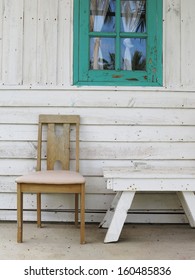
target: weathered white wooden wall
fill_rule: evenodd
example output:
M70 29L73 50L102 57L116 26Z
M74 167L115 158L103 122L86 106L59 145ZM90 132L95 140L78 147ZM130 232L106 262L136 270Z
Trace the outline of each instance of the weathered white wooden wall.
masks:
M195 61L194 51L195 47L194 27L195 23L195 0L164 0L164 38L163 42L164 70L164 86L160 88L146 88L78 87L72 86L72 0L0 0L0 220L16 220L16 186L14 181L17 176L35 169L36 164L37 130L38 115L42 113L79 114L81 118L81 158L80 171L86 176L87 184L86 209L88 221L100 221L103 213L108 207L113 195L105 189L106 183L102 176L102 167L113 165L142 165L152 168L159 166L188 166L195 167L195 81L194 77ZM142 195L138 194L134 202L132 214L128 216L129 221L154 222L185 222L186 220L175 194L146 194ZM57 196L46 195L43 200L44 220L72 220L73 197ZM25 214L25 219L31 220L35 218L35 214L32 210L35 206L35 196L27 195L24 204L28 210ZM70 213L64 213L64 209L69 209Z

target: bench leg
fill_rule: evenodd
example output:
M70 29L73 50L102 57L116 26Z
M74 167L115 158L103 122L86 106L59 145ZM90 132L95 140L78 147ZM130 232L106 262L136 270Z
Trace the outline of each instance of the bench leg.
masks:
M191 227L195 227L195 196L194 192L188 192L182 191L184 192L177 192L177 194L181 202L182 206L189 221Z
M116 206L121 196L122 192L117 192L112 202L103 219L99 226L100 227L104 228L108 228L111 222Z
M136 192L132 192L126 191L127 192L122 192L114 211L112 219L105 238L104 241L104 243L114 242L118 241L123 226L126 219L128 210L131 206L135 193Z

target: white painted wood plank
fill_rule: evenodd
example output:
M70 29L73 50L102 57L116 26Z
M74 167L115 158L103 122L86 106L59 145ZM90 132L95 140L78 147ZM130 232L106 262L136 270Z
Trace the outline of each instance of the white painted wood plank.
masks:
M113 216L108 230L105 237L104 242L104 243L115 242L117 241L120 235L122 228L127 217L127 212L128 210L131 206L134 196L135 193L131 192L122 192L122 193L118 202L115 208Z
M182 178L181 174L181 179L178 173L177 178L169 179L171 178L166 179L166 174L164 175L165 179L161 174L162 178L146 178L142 177L142 174L140 174L140 179L138 178L120 178L108 179L107 187L108 189L112 189L114 191L124 191L122 190L129 191L146 191L144 192L151 191L163 192L184 191L195 191L195 175L193 179L191 178Z
M0 127L0 141L6 141L10 140L15 141L29 141L29 140L33 141L37 141L38 129L38 125L17 125L13 124L7 125L1 124Z
M172 89L181 87L181 4L182 0L166 0L165 3L165 54L163 55L165 62L164 60L165 74L165 86ZM184 4L188 6L186 3Z
M99 227L104 228L109 228L111 222L114 214L114 211L122 194L122 192L117 192L115 196L114 197L113 201L112 201L110 206L108 210L107 209L106 214L100 224Z
M16 187L15 180L17 176L0 176L0 193L10 193L8 194L15 193L16 191Z
M37 83L40 85L56 85L57 73L57 30L58 8L58 0L38 0L38 13L37 46Z
M60 90L56 90L51 88L47 90L44 89L40 90L20 90L16 89L6 90L1 89L1 95L0 104L1 106L18 107L52 107L63 106L67 107L102 108L108 107L109 108L175 108L181 109L186 108L195 108L195 97L194 92L190 92L186 91L182 92L175 91L163 92L162 90L157 92L147 91L135 91L133 90L129 91L119 90L121 91L99 90L89 88L84 90L82 88L74 89L69 89L65 88Z
M91 160L89 159L104 160L112 159L119 160L136 160L140 159L167 160L193 160L195 157L195 143L162 143L150 142L152 143L144 142L119 142L115 143L111 142L80 142L80 159L83 160ZM29 141L25 142L0 141L1 145L0 150L2 159L11 158L35 159L37 155L37 143ZM72 147L70 155L71 159L75 159L75 147ZM46 147L47 146L43 145L43 152L42 157L44 157L46 153Z
M74 220L74 211L69 212L65 211L66 212L61 211L59 212L53 211L55 212L47 211L42 211L41 215L42 219L42 222L47 222L45 223L52 222L73 222ZM17 219L17 215L16 211L10 210L9 211L5 210L0 210L1 221L16 221ZM101 213L96 213L94 214L93 210L92 212L86 212L85 214L85 218L86 222L92 222L96 223L100 221L102 217L103 214ZM23 216L24 214L24 221L36 221L37 215L36 216L36 211L24 211ZM177 216L176 217L178 220Z
M159 217L159 213L157 214L151 214L143 213L145 214L136 213L132 213L129 215L127 215L126 223L137 223L139 220L139 223L169 223L174 224L172 223L180 224L187 223L188 221L185 215L181 213L177 213L173 212L175 213L161 213L160 216L160 220ZM42 221L47 222L73 222L74 220L74 212L68 213L70 212L65 212L61 211L59 212L43 211L42 214ZM104 213L102 212L95 212L91 211L90 213L86 212L85 214L85 218L86 222L91 222L98 223L102 220ZM16 221L16 210L0 210L1 221ZM24 214L24 220L27 221L36 221L36 211L25 211Z
M23 36L24 40L23 47L23 83L24 85L28 84L29 85L36 84L37 76L36 78L37 58L37 19L38 21L37 14L38 0L25 0L24 3L24 32Z
M115 159L113 160L81 160L80 163L80 171L85 175L91 175L91 176L95 175L99 175L103 176L103 169L107 167L114 166L116 167L121 166L131 167L132 166L136 168L147 168L153 170L160 168L173 168L173 166L176 168L195 168L195 160L124 160ZM19 164L20 160L18 163ZM0 171L1 173L1 168Z
M120 142L118 141L125 142L125 141L132 142L191 142L195 141L195 126L156 126L135 126L111 125L107 126L107 125L102 126L96 125L81 125L80 130L80 141L88 141L92 142L97 141L97 142L101 141L108 142Z
M193 0L189 0L187 1L181 1L181 18L182 16L181 25L181 82L183 87L186 88L194 88L195 86L194 74L195 64L195 55L194 57L195 43L194 33L195 19L194 15L195 9L195 1Z
M18 107L13 110L11 107L6 108L1 106L0 111L1 116L0 123L31 124L37 124L39 114L79 114L81 118L81 125L83 124L114 125L156 125L195 125L195 118L194 109L164 109L134 108L130 109L126 108L118 108L117 110L113 108L99 108L98 110L94 110L94 108L76 108L72 107L68 108L66 107L52 107L48 109L47 107L32 107L22 108Z
M58 5L58 45L57 50L58 48L57 55L57 84L63 86L68 85L70 84L71 64L71 59L72 51L70 48L71 28L71 0L59 0Z
M95 125L80 125L80 141L95 142L103 141L106 142L116 142L120 141L124 142L128 140L128 142L195 142L195 126L143 126L135 126L111 125L107 126ZM10 140L15 141L37 141L38 125L26 125L4 124L0 124L0 141L6 141ZM75 131L71 131L71 139L75 138ZM46 135L44 135L44 140L46 139Z
M1 154L1 159L12 158L25 158L36 159L37 153L37 143L29 142L1 142L0 150Z
M119 125L111 126L113 125L105 126L99 126L95 125L93 126L89 125L85 126L86 125L81 125L80 132L80 137L81 141L93 141L91 142L97 141L97 142L101 141L108 142L108 141L113 142L120 142L118 141L125 142L193 142L195 139L195 126L164 126L127 126Z
M137 142L124 143L120 142L116 143L109 143L97 142L99 143L91 142L82 142L80 145L81 150L80 153L80 158L83 159L114 159L118 160L127 159L131 160L142 159L166 160L170 159L183 160L195 159L195 143L143 143L135 143Z
M80 160L80 172L85 176L103 176L103 168L113 166L124 166L128 167L133 166L137 168L142 167L148 168L154 170L157 168L171 168L174 166L180 168L186 167L187 168L195 168L195 160L123 160L99 160L93 159L95 160ZM35 171L36 167L36 159L0 159L0 176L16 176L21 175L27 172ZM71 161L71 166L75 166L75 161Z
M104 167L103 170L103 174L105 178L112 179L142 179L179 179L177 178L184 179L195 179L195 171L193 167L189 168L178 168L174 166L171 167L173 168L167 167L152 169L144 167L146 166L129 167L117 166L119 167L113 166L115 167Z
M183 191L185 192L179 192L177 193L180 200L182 204L183 208L191 226L191 227L195 227L195 194L192 192L187 192Z
M3 26L3 50L2 73L2 78L3 84L10 85L22 85L22 73L23 69L22 65L23 47L23 0L8 0L4 2Z
M3 176L17 176L36 170L36 160L28 160L14 159L16 160L10 159L1 159L0 157L0 175Z

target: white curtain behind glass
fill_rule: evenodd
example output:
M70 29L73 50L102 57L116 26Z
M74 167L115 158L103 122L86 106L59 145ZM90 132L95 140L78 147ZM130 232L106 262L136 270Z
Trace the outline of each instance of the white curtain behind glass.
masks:
M135 32L138 26L143 9L145 2L146 1L121 1L122 22L123 24L124 32ZM124 39L123 43L125 47L124 57L124 61L123 70L132 70L132 60L131 49L133 46L130 38L125 38L127 39Z
M98 32L100 32L101 31L104 24L105 19L109 6L109 1L111 0L91 0L91 9L92 13L91 18L92 16L93 31ZM93 69L103 69L103 57L100 42L100 38L94 38L94 42L93 63Z

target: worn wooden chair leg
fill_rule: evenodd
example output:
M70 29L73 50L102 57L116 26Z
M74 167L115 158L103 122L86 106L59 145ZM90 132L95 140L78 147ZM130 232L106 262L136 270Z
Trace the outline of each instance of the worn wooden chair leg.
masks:
M41 193L37 193L37 227L41 227Z
M18 243L22 243L23 239L23 192L22 194L20 184L17 184L17 241Z
M80 243L83 244L85 243L85 185L82 185L81 189L80 202Z
M78 194L75 194L75 226L78 226Z

